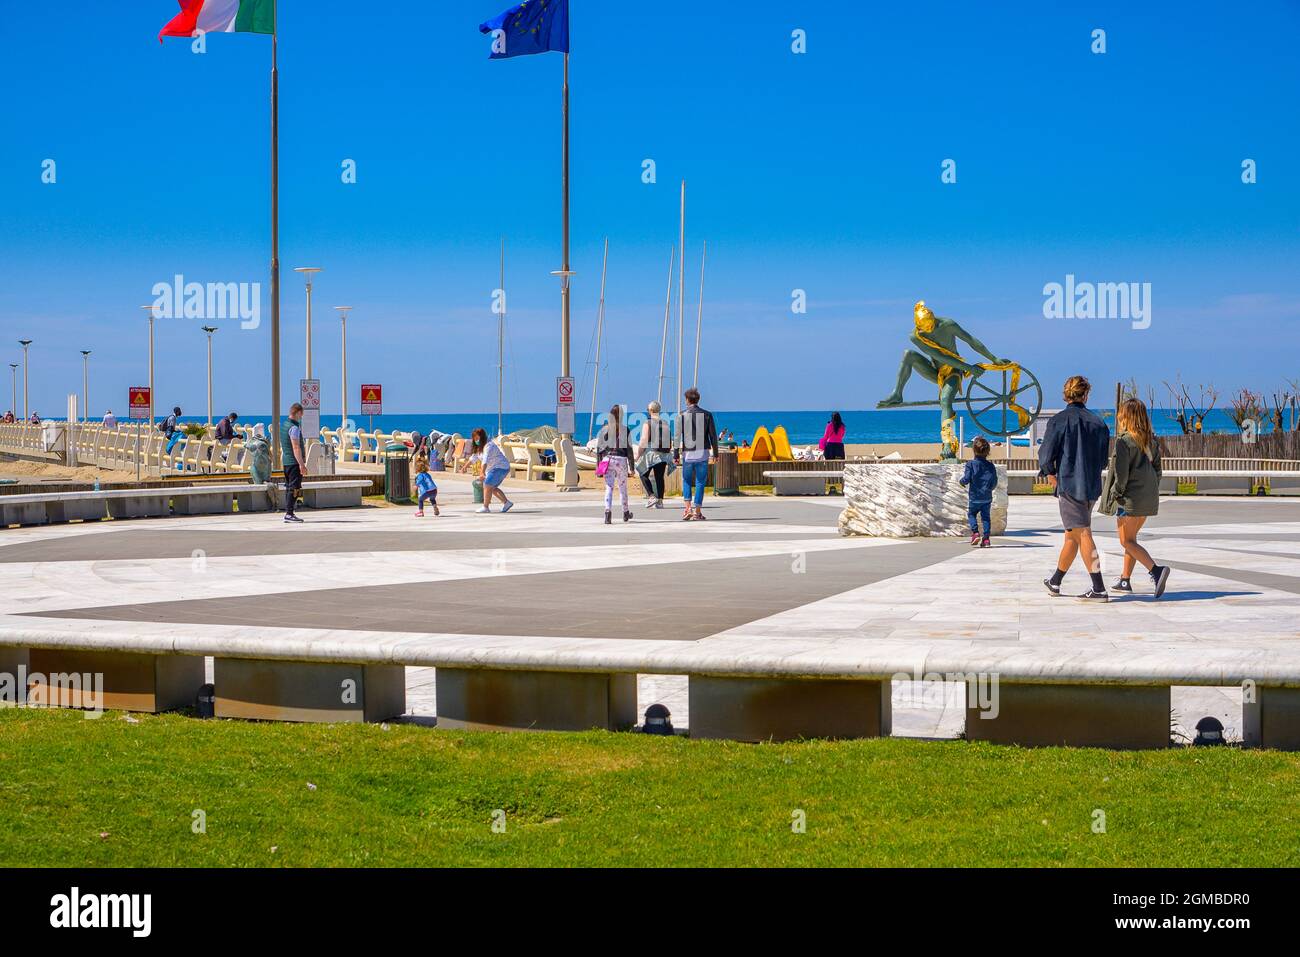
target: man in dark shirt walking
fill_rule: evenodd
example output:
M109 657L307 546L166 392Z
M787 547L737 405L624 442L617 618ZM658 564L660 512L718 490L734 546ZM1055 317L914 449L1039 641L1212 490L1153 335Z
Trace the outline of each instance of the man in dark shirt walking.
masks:
M304 409L300 403L295 403L290 407L287 419L281 425L281 453L285 482L284 506L285 510L284 522L289 523L299 523L303 521L295 512L297 492L301 489L306 468L306 457L301 426L301 417Z
M1099 555L1091 533L1091 516L1094 504L1101 494L1102 473L1109 456L1109 429L1099 416L1087 409L1085 404L1090 392L1090 384L1085 377L1077 375L1069 378L1064 385L1064 399L1069 405L1049 421L1039 455L1040 473L1046 476L1057 498L1065 534L1055 573L1043 582L1052 595L1061 595L1061 581L1080 552L1092 581L1092 589L1078 597L1082 600L1108 602L1108 595L1100 571Z

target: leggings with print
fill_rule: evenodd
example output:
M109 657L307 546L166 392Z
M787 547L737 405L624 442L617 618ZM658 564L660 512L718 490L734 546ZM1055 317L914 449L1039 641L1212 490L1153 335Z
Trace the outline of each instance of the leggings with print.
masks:
M615 455L606 456L604 461L608 463L606 473L604 477L605 485L604 503L606 511L612 511L613 494L616 484L619 490L623 512L629 511L628 488L629 463L626 457Z

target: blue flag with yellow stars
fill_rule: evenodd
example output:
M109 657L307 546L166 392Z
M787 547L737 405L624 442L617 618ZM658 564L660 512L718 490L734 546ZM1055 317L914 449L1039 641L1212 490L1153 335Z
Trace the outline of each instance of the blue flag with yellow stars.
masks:
M569 53L569 35L568 0L525 0L517 6L480 25L481 33L492 35L490 58L499 59L552 51Z

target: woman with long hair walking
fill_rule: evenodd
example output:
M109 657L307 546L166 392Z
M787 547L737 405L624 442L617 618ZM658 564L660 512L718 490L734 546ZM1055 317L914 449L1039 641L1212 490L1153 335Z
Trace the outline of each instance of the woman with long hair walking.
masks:
M612 524L613 495L615 487L619 489L624 523L633 518L629 506L627 485L631 456L631 450L626 428L623 423L622 408L617 404L610 409L608 418L602 428L597 441L597 474L603 476L605 485L604 506L604 524Z
M1145 404L1135 398L1128 398L1121 403L1116 420L1117 437L1102 498L1102 511L1115 514L1120 543L1124 550L1121 576L1111 587L1117 592L1132 593L1131 577L1138 563L1148 571L1157 599L1164 593L1170 572L1169 566L1158 565L1138 539L1139 533L1148 517L1157 515L1159 507L1159 487L1162 474L1160 453Z

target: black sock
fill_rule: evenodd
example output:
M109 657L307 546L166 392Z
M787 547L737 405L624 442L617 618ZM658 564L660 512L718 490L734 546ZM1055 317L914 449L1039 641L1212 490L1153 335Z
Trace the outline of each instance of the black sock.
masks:
M1104 581L1100 572L1090 573L1094 592L1106 592L1106 587Z
M1049 580L1052 585L1059 586L1062 582L1066 572L1058 568L1053 574Z

